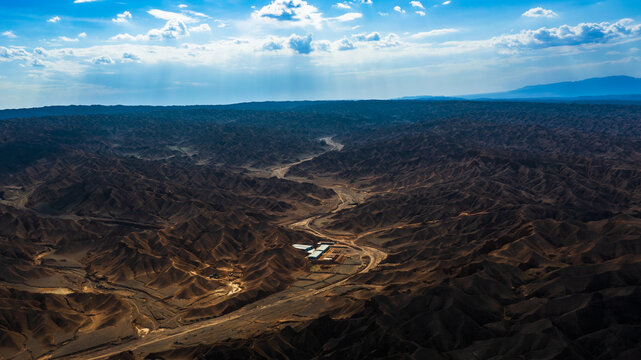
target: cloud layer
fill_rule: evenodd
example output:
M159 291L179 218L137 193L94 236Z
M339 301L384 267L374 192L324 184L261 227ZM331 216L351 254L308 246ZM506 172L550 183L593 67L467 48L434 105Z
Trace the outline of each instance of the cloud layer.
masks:
M34 15L31 26L21 26L19 17L11 18L0 31L0 57L2 76L13 84L60 81L65 84L79 84L97 74L115 78L138 74L161 73L169 68L171 74L220 74L237 73L241 82L255 76L285 77L293 72L319 75L329 85L341 79L368 79L388 77L391 82L401 73L406 74L408 81L437 74L469 73L474 67L482 74L488 69L503 69L505 64L522 63L524 69L531 69L545 59L556 57L556 62L539 66L542 71L590 60L595 63L613 59L634 63L641 53L626 50L641 48L641 27L638 22L609 14L613 22L567 22L570 7L565 5L556 12L546 7L520 8L515 12L513 3L494 18L497 22L488 25L462 21L467 6L482 6L458 1L401 1L335 0L330 3L313 0L264 0L251 7L246 3L237 6L238 13L227 13L228 6L210 6L205 3L176 3L164 8L141 7L132 2L124 3L104 1L97 5L86 0L70 6L80 12L61 12L57 7ZM102 9L109 9L91 21L87 20Z
M614 23L603 22L599 23L582 23L575 26L566 25L550 28L540 28L536 30L526 30L522 31L517 34L504 35L492 38L489 42L494 46L519 48L517 47L541 48L545 47L578 45L610 42L641 35L641 25L637 24L631 19L623 19Z

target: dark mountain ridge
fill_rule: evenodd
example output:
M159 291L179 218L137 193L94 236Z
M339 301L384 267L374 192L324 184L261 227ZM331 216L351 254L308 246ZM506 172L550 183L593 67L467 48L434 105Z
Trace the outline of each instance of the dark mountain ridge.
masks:
M360 101L240 104L238 108L177 108L130 113L57 116L0 120L0 234L0 354L3 358L74 357L193 359L373 359L637 359L641 352L641 106L456 100L452 101ZM355 256L338 265L311 264L292 243L315 244L330 238ZM347 268L355 269L347 275L334 272Z

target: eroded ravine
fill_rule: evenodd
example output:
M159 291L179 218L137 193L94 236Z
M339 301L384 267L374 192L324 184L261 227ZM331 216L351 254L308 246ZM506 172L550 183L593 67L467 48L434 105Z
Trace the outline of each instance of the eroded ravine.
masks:
M356 242L362 237L355 235L340 235L334 234L314 224L319 223L341 210L352 207L367 198L367 194L342 184L323 185L312 180L316 185L333 189L339 200L335 207L322 214L317 214L301 219L294 220L284 225L295 230L304 231L317 237L333 241L338 244L346 246L359 253L362 265L358 271L344 278L315 289L288 289L271 295L225 315L211 319L187 324L174 328L163 328L147 332L144 337L128 339L121 343L107 344L90 349L76 349L63 347L43 357L49 359L67 358L72 359L104 359L130 350L137 355L143 355L148 353L169 350L177 344L186 344L203 336L210 343L224 340L235 335L241 336L243 328L251 327L258 333L270 330L295 309L319 298L320 294L328 292L340 286L348 286L354 276L371 271L388 255L381 250ZM287 171L293 166L312 159L325 153L324 152L297 162L280 166L271 170L273 175L293 181L303 180L287 177ZM343 146L329 138L323 139L330 147L329 151L340 151ZM257 324L265 325L263 329L257 329Z

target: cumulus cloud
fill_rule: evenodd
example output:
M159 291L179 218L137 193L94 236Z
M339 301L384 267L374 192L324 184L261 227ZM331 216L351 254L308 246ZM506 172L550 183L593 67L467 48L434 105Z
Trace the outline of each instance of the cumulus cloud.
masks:
M348 3L344 2L342 3L337 3L333 6L340 9L351 9L351 7Z
M424 7L420 1L410 1L410 5L413 7L418 7L416 8L424 9Z
M88 35L84 32L83 32L79 34L78 33L78 38L86 38L87 36Z
M318 51L330 52L331 50L331 42L330 42L326 40L322 40L318 41L314 41L312 44L315 50Z
M114 22L119 23L127 23L129 19L133 18L132 17L132 14L128 11L124 11L123 13L119 14L117 14L117 17L111 20Z
M376 43L378 47L392 47L400 45L400 41L399 36L393 33L391 33L386 36L382 38L379 42Z
M312 44L312 38L311 34L304 36L295 35L295 34L290 36L288 44L291 49L300 54L308 54L313 51Z
M280 50L284 48L284 41L281 39L271 37L267 40L266 40L262 47L263 50L270 51L276 51Z
M342 40L337 41L336 46L337 50L342 51L352 50L356 48L355 47L353 43L348 39L346 38L340 39Z
M537 8L532 8L522 14L522 16L527 17L541 17L552 18L558 16L554 11L540 7L535 7Z
M47 22L52 23L57 23L62 19L58 16L55 16L47 20Z
M92 59L91 62L96 65L106 65L113 64L114 62L111 57L107 56L100 56Z
M143 41L164 40L174 40L184 38L190 36L190 33L210 32L211 28L209 24L202 24L189 27L187 24L199 23L202 20L197 18L210 18L208 15L190 10L182 10L182 13L167 11L156 9L148 10L149 15L162 20L166 20L165 24L162 28L150 30L145 34L132 35L128 33L124 33L113 36L111 40ZM116 19L111 19L115 22L125 22L132 17L128 10L123 13L118 15ZM225 27L227 25L219 20L213 20L219 28ZM187 6L178 6L184 8Z
M170 20L160 29L153 29L149 31L147 35L149 36L150 40L170 40L179 39L184 37L189 36L189 31L185 23L177 20Z
M122 62L138 62L140 61L140 57L132 53L125 52L122 56Z
M421 16L426 16L426 13L423 11L416 11L416 15L417 14Z
M425 32L421 32L411 35L410 38L415 39L420 39L430 37L446 35L458 32L458 29L449 28L445 28L443 29L437 29Z
M39 48L35 48L33 51L34 56L42 57L46 57L48 56L48 52L43 48L41 47L37 47Z
M398 35L391 33L383 37L380 33L376 32L366 33L355 34L351 36L356 42L373 44L374 47L378 48L382 48L396 46L400 44ZM349 44L345 44L349 47Z
M252 18L257 20L268 21L274 23L282 23L295 26L313 26L319 28L322 26L323 19L322 15L316 7L303 0L273 0L271 3L257 10L252 13Z
M447 0L449 1L445 1L441 4L443 5L447 5L451 4L451 1Z
M21 48L9 48L0 46L0 61L10 61L22 59L29 57L29 53L25 50Z
M399 13L405 13L405 9L404 11L400 6L396 6L392 9L395 11Z
M14 39L18 37L13 31L9 30L2 33L2 36L12 39Z
M34 67L42 68L46 67L45 63L42 60L38 59L33 59L31 63L31 66Z
M373 32L368 34L366 33L356 34L352 35L352 39L353 38L357 41L367 42L374 41L380 41L381 37L379 33L377 32Z
M213 21L216 23L216 27L221 28L225 28L227 25L224 21L216 19L216 20Z
M111 38L111 40L145 41L154 40L174 40L186 37L190 35L190 30L184 22L172 19L167 21L163 27L159 29L152 29L147 32L147 34L131 35L127 33L117 35Z
M584 23L574 26L564 25L552 28L542 28L535 30L525 30L515 34L504 35L492 38L489 42L492 46L503 47L525 47L538 48L558 46L578 45L596 43L604 43L619 40L633 36L637 36L641 35L641 25L637 24L631 19L623 19L614 23L603 22L601 23Z
M183 9L188 8L188 5L184 4L180 4L179 3L178 8Z

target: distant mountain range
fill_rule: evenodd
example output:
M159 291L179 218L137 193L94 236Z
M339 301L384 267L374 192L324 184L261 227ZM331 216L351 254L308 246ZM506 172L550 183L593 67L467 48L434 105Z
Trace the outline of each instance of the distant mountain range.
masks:
M563 82L539 85L528 86L511 91L492 93L469 95L448 98L428 96L420 96L408 97L402 98L408 100L432 100L455 99L480 100L534 100L557 101L612 102L641 102L641 79L627 76L610 76L612 77L594 78L571 82Z
M412 100L435 101L464 100L491 101L515 101L588 103L627 104L641 105L641 78L626 76L611 76L600 78L592 78L579 81L554 83L522 87L511 91L450 97L442 96L411 96L399 98L393 100ZM245 110L263 111L267 110L288 111L302 107L332 103L344 103L358 100L352 100L334 101L326 100L324 101L278 101L252 102L224 105L157 106L124 106L120 105L108 106L101 105L79 106L75 105L65 106L50 106L37 108L0 110L0 119L54 116L83 115L110 115L130 113L148 113L160 111L210 109Z

